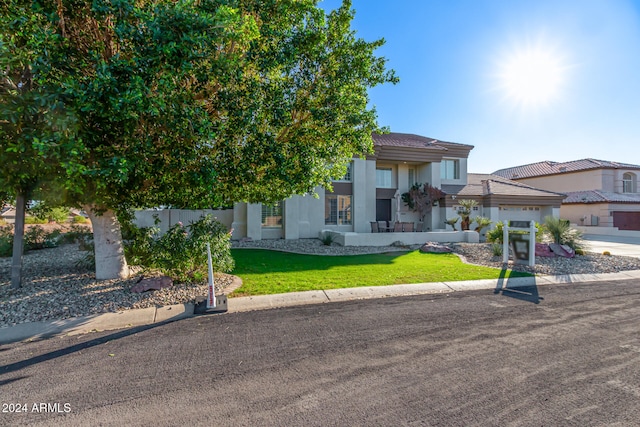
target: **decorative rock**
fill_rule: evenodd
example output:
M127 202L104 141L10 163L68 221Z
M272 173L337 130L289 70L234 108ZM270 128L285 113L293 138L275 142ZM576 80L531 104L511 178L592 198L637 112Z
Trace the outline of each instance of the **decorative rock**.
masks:
M551 249L548 244L540 243L536 243L535 246L535 254L536 256L545 257L554 257L556 256L554 252Z
M567 258L571 258L575 257L575 253L573 249L566 245L562 245L553 243L549 245L550 248L556 255Z
M420 252L427 253L449 253L453 251L450 247L440 244L432 242L427 242L421 247L420 248Z
M170 287L174 284L171 278L167 276L160 276L158 277L154 277L142 279L139 283L135 285L131 288L131 292L140 293L152 290L159 290Z

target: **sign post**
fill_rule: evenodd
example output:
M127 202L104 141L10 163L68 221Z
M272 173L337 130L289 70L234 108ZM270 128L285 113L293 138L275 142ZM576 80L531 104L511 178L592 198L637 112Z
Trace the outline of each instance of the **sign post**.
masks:
M208 294L206 298L200 297L196 298L196 305L194 309L194 314L209 314L227 312L227 297L223 294L216 297L215 292L214 280L211 251L209 242L207 243L208 280Z
M514 263L526 264L530 266L535 266L535 235L537 230L534 221L510 221L504 224L503 229L503 263L508 263L509 255L509 244L511 241L513 252ZM529 234L521 234L515 235L511 239L508 232L515 231L527 232Z

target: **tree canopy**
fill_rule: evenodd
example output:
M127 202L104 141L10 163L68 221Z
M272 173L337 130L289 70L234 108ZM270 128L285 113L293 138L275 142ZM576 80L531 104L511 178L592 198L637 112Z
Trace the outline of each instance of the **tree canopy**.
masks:
M12 157L15 167L1 176L4 183L19 176L32 177L45 170L48 182L62 188L67 205L84 206L98 213L161 205L201 208L237 202L274 202L295 194L304 194L340 175L349 159L372 150L371 132L378 131L375 109L368 107L368 88L397 80L393 71L386 70L386 60L373 54L384 40L369 42L358 39L349 26L353 16L350 0L328 15L311 0L5 0L0 3L0 77L15 84L2 87L2 104L14 113L3 121L1 161ZM27 113L36 124L31 133L16 129ZM22 82L26 72L31 82L29 97L15 82Z

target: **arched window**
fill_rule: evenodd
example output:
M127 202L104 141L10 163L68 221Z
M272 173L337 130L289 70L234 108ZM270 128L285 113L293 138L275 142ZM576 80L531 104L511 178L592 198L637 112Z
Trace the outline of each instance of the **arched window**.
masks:
M637 188L636 175L632 173L628 172L623 174L623 193L635 193Z

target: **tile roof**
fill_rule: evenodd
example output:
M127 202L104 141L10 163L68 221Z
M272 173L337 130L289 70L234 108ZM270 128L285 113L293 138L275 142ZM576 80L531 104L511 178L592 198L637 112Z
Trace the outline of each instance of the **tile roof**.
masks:
M576 204L607 203L636 203L640 204L640 193L618 193L595 190L586 191L568 192L567 197L563 200L562 204Z
M436 139L413 134L400 133L378 134L373 133L374 146L390 146L401 147L424 148L429 148L437 150L447 150L446 146L448 145L471 148L474 148L468 145L438 140Z
M491 174L482 174L468 173L468 183L466 186L454 185L442 185L442 191L448 194L454 194L460 197L476 197L494 195L542 197L564 196L563 194L555 192L539 189L528 185Z
M565 173L597 169L635 169L640 170L640 165L629 164L588 158L566 162L560 162L546 161L524 165L503 169L493 172L493 174L512 179L528 178Z

